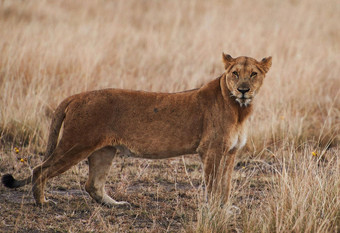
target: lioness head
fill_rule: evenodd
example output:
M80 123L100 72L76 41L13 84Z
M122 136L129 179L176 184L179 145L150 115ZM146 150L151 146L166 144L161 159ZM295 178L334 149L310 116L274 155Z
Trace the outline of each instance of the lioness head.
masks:
M245 107L249 105L261 86L266 73L267 73L271 66L272 62L272 57L263 58L260 62L252 58L243 56L241 57L233 58L229 55L223 53L222 55L225 68L226 85L230 92L230 93L240 105Z

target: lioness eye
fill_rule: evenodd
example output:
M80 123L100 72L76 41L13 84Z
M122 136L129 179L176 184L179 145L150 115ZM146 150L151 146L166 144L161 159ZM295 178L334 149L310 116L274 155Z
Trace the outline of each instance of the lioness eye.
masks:
M254 77L258 74L256 72L252 72L251 75L251 77Z
M233 75L236 75L234 76L238 77L238 73L235 71L234 70Z

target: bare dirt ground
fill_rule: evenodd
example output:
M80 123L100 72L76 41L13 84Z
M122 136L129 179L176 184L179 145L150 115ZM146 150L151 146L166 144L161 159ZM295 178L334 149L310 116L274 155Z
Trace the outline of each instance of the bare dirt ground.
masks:
M14 231L23 232L50 231L58 232L71 231L81 232L86 231L131 231L135 232L150 231L177 231L183 228L185 223L189 220L195 221L196 217L198 192L200 185L199 177L190 181L194 184L193 188L185 174L181 160L167 160L155 162L144 160L136 160L117 158L112 167L112 171L107 184L107 191L114 199L128 201L132 207L109 208L96 204L83 189L85 181L86 183L87 166L85 161L71 171L55 179L47 187L47 198L58 204L51 204L42 208L35 206L33 198L28 187L9 191L2 186L0 190L1 221L0 232L10 232ZM189 173L198 172L199 162L191 158L187 168Z

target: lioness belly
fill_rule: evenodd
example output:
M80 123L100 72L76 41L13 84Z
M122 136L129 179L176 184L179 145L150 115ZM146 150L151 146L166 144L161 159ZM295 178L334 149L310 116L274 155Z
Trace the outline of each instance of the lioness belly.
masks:
M131 149L124 145L117 145L119 146L114 146L118 149L119 155L136 158L153 159L164 159L178 156L182 155L195 153L195 151L193 150L183 151L175 153L177 152L174 152L170 153L169 151L164 151L156 153L141 153L138 151L133 150L135 149Z

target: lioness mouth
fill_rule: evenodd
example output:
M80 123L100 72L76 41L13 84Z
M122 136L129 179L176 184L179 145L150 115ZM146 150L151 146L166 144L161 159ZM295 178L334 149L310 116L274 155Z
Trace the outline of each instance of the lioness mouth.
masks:
M236 98L236 101L239 103L241 107L243 106L245 107L249 105L252 99L251 98L247 98L243 96L240 98Z

